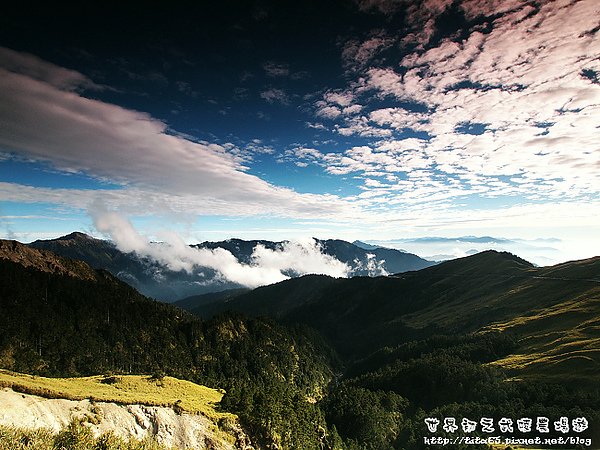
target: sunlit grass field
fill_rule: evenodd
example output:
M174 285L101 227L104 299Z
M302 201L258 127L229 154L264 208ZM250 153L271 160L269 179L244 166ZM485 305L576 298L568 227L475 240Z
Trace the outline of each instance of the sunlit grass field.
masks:
M142 404L152 406L173 407L178 410L196 414L201 414L217 422L221 418L234 417L230 414L218 411L218 405L224 394L220 391L186 381L167 376L161 377L153 377L145 375L117 375L95 376L75 378L48 378L17 373L4 370L0 370L0 387L8 387L20 392L36 395L48 398L61 398L75 400L89 399L94 401L111 402L122 404Z
M519 377L523 377L563 382L573 380L596 384L600 379L600 288L595 288L580 296L568 298L561 302L546 307L533 308L528 314L516 317L508 321L494 323L484 330L507 332L522 336L519 340L519 351L492 363L502 367Z

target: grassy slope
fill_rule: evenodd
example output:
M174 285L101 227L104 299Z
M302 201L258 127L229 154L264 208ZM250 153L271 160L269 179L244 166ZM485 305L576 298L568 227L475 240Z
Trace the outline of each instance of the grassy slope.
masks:
M434 307L423 310L405 319L413 326L422 326L429 323L445 324L456 321L473 330L481 326L480 332L497 331L511 333L519 337L519 348L516 353L493 363L505 368L517 378L532 378L563 382L567 380L595 383L600 377L600 257L570 262L546 268L520 267L520 273L513 271L513 277L502 282L498 280L498 287L505 283L505 289L488 290L483 282L480 288L471 289L468 295L459 297L446 303L443 308L438 302Z
M585 381L600 378L600 257L571 262L539 269L512 254L489 251L420 270L387 278L357 278L341 280L315 276L292 280L258 289L223 304L208 305L199 313L228 308L254 314L269 314L292 321L305 322L327 335L342 352L367 354L370 349L387 345L393 346L410 336L410 330L427 335L432 329L447 333L499 331L519 336L520 347L517 353L498 362L519 376L534 376L563 379L567 376Z
M440 327L463 330L468 320L471 331L491 322L485 313L479 325L479 316L483 312L481 306L499 293L509 291L533 270L530 264L511 255L494 252L485 253L392 277L338 279L322 276L308 276L260 288L226 302L204 305L192 312L202 316L208 316L228 309L254 315L266 315L307 323L336 339L330 328L344 328L336 331L342 341L360 332L367 338L381 334L381 328L401 321L417 329L433 324ZM461 304L466 314L460 313Z
M517 261L498 272L490 270L485 273L451 273L449 277L431 276L431 290L437 288L438 292L443 292L447 289L452 289L454 295L447 299L443 299L441 294L431 293L438 299L429 306L405 318L412 326L421 326L433 322L444 325L466 327L472 330L495 322L516 320L531 315L532 311L550 308L570 309L575 306L574 301L588 302L600 285L600 258L593 258L588 260L572 262L546 268L539 268L520 266ZM593 279L594 272L598 280ZM498 263L491 260L490 264Z
M122 375L111 377L98 376L74 378L47 378L0 370L0 386L9 387L18 391L50 398L61 398L73 400L91 399L95 401L112 402L120 404L139 404L171 407L177 404L182 410L195 414L201 414L215 421L227 417L235 417L231 414L220 412L216 409L223 395L220 391L186 381L167 376L158 380L148 376L138 375ZM109 384L102 380L110 380Z
M533 377L561 381L570 380L597 382L600 374L600 279L600 258L588 259L540 270L535 278L529 280L522 290L539 299L538 305L531 305L531 309L525 314L492 323L483 330L510 332L521 336L519 352L495 362L519 376ZM518 300L525 301L522 295L514 294Z

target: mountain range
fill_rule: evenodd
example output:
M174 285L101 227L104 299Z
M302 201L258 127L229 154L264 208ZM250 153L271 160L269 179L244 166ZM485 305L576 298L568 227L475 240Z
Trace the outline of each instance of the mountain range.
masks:
M393 248L415 253L428 260L435 261L442 261L470 255L489 249L500 251L507 251L518 255L537 265L544 266L555 264L565 259L565 253L559 249L564 246L559 239L551 238L525 239L488 236L471 236L439 237L432 236L416 238L400 238L389 240L370 240L367 245Z
M38 240L28 244L32 248L48 250L60 255L84 261L94 268L104 269L131 285L145 295L167 302L172 302L189 296L245 287L222 277L215 269L195 266L191 272L172 270L149 258L121 251L112 242L94 238L78 231L65 236L49 240ZM349 276L368 276L417 270L434 264L415 255L397 250L377 247L368 250L342 240L316 240L317 246L323 254L328 255L349 266ZM247 241L238 239L231 239L226 241L212 242L203 242L190 247L202 249L223 249L229 251L239 263L249 265L253 264L253 252L259 245L271 250L283 250L283 242L260 240ZM287 272L287 276L298 276L293 272Z
M337 279L325 276L310 275L258 288L249 292L239 292L210 301L205 298L195 304L182 305L199 316L209 317L228 310L255 316L270 316L287 323L301 323L311 326L327 337L344 357L362 358L377 348L395 346L408 340L435 334L449 334L498 331L528 338L521 341L515 355L499 363L521 372L560 377L577 365L579 376L600 374L599 344L600 335L600 257L539 268L516 256L506 252L486 251L475 255L446 262L420 270L386 277L356 277L349 279Z
M0 242L0 368L46 376L70 376L115 373L160 373L227 390L220 406L236 415L258 448L355 449L424 448L425 417L549 417L552 422L564 417L586 417L590 428L579 436L597 441L600 434L600 257L540 268L507 252L488 251L417 270L388 276L340 278L317 275L302 276L252 290L225 291L179 302L195 314L147 298L106 270L92 268L89 264L12 241ZM553 430L548 437L561 436Z

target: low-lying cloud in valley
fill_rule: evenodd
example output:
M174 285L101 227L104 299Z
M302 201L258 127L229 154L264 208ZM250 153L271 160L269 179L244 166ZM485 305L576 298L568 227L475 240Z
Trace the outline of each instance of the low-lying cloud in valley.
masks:
M191 273L198 268L208 268L214 270L224 280L252 288L278 282L290 278L290 274L298 275L313 274L323 274L335 277L347 277L352 269L348 265L325 253L314 239L309 239L282 243L280 248L272 250L260 244L255 247L248 264L242 263L230 252L222 248L209 249L191 247L184 242L180 236L173 232L160 233L161 242L153 242L136 231L131 222L119 214L97 205L90 212L97 230L110 237L118 249L126 253L133 253L142 258L146 258L163 266L172 271L184 271Z

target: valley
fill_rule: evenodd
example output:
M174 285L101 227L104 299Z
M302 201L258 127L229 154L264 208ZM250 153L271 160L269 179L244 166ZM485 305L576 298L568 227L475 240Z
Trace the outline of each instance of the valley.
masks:
M154 2L78 2L70 8L55 2L7 2L0 15L0 450L600 450L600 0L229 0Z

